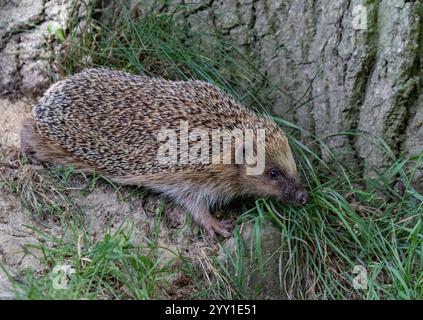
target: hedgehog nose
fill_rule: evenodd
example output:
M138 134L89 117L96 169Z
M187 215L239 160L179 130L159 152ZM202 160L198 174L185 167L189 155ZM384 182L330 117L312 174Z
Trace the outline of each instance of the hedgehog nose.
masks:
M295 194L295 201L300 204L304 204L307 203L308 199L308 195L306 191L302 190L297 190Z

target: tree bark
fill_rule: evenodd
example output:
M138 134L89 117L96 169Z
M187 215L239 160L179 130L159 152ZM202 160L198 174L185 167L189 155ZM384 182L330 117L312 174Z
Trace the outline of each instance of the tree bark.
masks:
M54 50L62 50L59 41L51 41L52 33L66 29L72 8L73 0L23 0L19 1L7 0L0 0L0 96L16 97L22 94L33 96L40 95L51 79L55 80L58 76L52 69L50 58L48 45Z

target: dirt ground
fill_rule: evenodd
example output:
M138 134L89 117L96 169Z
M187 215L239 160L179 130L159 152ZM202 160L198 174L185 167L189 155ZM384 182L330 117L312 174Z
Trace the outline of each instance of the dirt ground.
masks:
M0 261L6 265L17 270L32 266L39 269L38 261L33 256L25 254L25 245L36 242L33 233L23 226L31 224L30 216L23 211L18 200L13 196L0 189ZM30 104L24 101L20 101L13 103L4 99L0 99L0 153L1 157L0 172L4 174L10 168L6 165L11 163L16 154L19 143L19 123L30 111ZM0 298L6 298L10 297L10 286L4 273L0 270Z

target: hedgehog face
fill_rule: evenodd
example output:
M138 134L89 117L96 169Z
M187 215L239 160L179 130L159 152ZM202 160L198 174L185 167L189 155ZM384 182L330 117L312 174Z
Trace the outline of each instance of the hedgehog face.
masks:
M266 154L266 169L263 174L266 178L269 185L273 187L278 194L277 197L283 201L299 204L304 204L308 201L308 196L304 188L302 187L294 158L287 139L281 130L277 130L268 140Z
M254 176L247 176L243 179L242 188L247 193L267 197L273 197L284 202L288 202L296 204L304 204L308 201L308 197L307 193L299 181L299 178L297 174L293 175L288 173L284 168L271 163L266 168L262 175Z
M241 174L245 176L241 181L244 181L242 188L250 193L262 196L267 196L274 197L282 201L298 204L305 204L308 199L307 193L301 184L295 161L292 154L289 144L284 134L279 130L275 130L271 135L266 137L265 166L263 173L255 176L246 176L246 171L244 168Z
M284 170L277 167L272 167L265 172L267 182L273 189L273 194L279 199L283 201L298 204L304 204L308 201L308 196L306 192L299 182L298 175L293 176L289 174L287 174Z

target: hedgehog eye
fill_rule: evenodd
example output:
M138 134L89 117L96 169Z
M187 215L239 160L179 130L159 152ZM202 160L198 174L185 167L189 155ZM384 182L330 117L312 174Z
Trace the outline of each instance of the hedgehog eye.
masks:
M270 178L271 179L273 180L277 180L280 175L280 172L276 169L270 169L268 173L268 174Z

